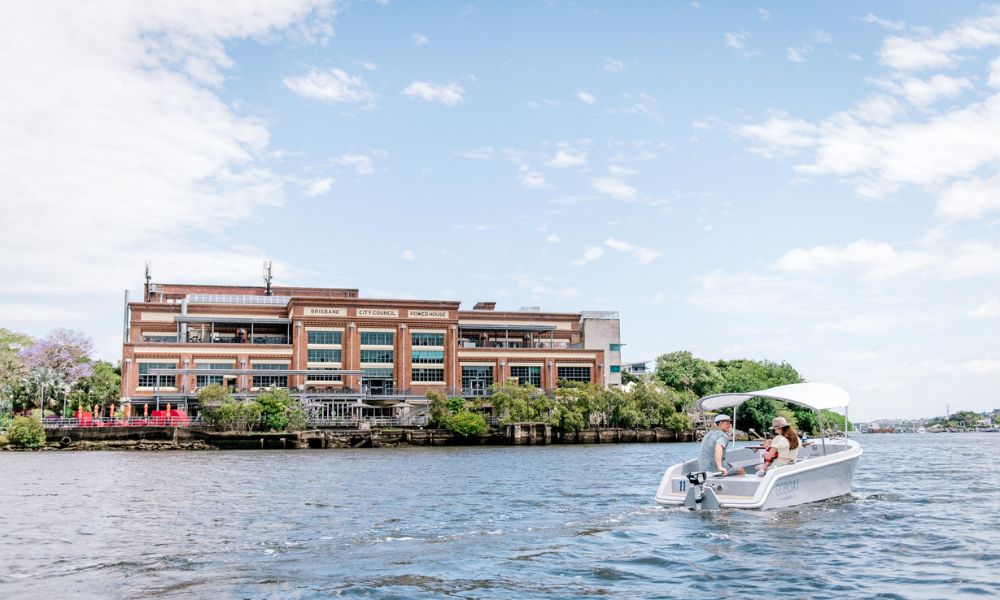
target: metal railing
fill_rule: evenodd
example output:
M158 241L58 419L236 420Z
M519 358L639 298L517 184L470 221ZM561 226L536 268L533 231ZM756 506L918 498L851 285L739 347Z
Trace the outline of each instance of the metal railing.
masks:
M91 418L56 418L48 417L43 420L44 427L49 429L72 427L172 427L176 426L193 427L202 427L207 426L201 418L155 416L143 417L118 418L111 417Z

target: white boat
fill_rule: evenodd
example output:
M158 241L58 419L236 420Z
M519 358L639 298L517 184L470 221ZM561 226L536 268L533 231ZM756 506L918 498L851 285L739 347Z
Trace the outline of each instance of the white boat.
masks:
M655 497L656 503L666 506L685 506L692 509L742 508L751 509L772 509L819 501L849 494L852 489L852 479L862 452L859 443L846 437L825 437L811 440L800 448L796 463L780 466L774 463L762 478L755 473L755 466L763 463L761 446L735 448L734 441L727 450L726 459L732 465L745 468L747 475L720 477L714 473L701 470L697 458L671 466L665 473ZM716 394L702 398L696 403L700 411L716 411L732 407L734 416L738 406L751 398L766 397L816 410L844 408L845 423L849 396L845 390L829 384L803 383L779 386L753 392Z

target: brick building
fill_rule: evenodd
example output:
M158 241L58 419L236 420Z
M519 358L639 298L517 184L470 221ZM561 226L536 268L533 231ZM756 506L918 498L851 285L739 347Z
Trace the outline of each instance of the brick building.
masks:
M197 390L214 382L226 385L238 396L249 396L271 386L287 387L310 407L336 417L348 405L361 408L369 416L399 416L400 410L422 405L427 390L437 389L448 395L487 396L491 385L513 379L550 391L562 379L608 385L620 385L620 347L618 313L552 313L530 308L514 311L497 311L493 302L480 302L470 310L461 310L458 301L363 299L354 288L251 287L146 283L143 302L127 302L122 362L122 395L137 408L141 405L187 407L197 411Z

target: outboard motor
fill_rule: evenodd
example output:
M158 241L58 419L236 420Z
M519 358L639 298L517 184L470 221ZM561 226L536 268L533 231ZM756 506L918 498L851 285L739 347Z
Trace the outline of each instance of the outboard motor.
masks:
M703 471L698 472L688 473L686 476L690 484L683 505L690 510L717 510L721 507L715 491L711 485L705 485L710 473Z

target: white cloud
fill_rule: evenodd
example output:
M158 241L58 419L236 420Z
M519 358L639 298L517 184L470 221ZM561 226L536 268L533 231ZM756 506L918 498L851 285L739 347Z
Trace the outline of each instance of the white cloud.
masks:
M1000 57L993 59L990 65L990 70L987 85L993 88L1000 88Z
M562 242L560 236L554 233L552 233L545 238L546 242L554 244Z
M603 70L610 72L618 72L622 71L625 67L625 63L621 61L610 57L606 58L603 64Z
M909 37L891 36L883 42L880 52L881 63L901 71L953 67L963 58L956 53L964 49L979 49L990 46L1000 46L1000 8L995 6L987 9L984 16L963 20L937 35L925 35L917 37Z
M938 215L945 218L958 220L979 218L991 211L1000 210L1000 174L986 179L975 177L955 183L945 188L939 196L936 211Z
M338 158L331 160L335 164L348 167L353 167L358 175L368 176L374 174L374 168L371 156L363 154L343 154Z
M610 175L616 178L632 176L638 172L636 170L630 167L619 165L611 165L608 169Z
M588 162L586 152L576 150L570 147L565 147L556 151L556 154L549 160L545 162L546 165L555 168L569 168L585 166Z
M821 31L816 31L813 36L813 40L817 43L824 44L828 44L832 43L832 36L829 32Z
M195 272L200 280L228 283L257 281L263 253L258 248L232 240L246 240L246 222L261 211L284 204L286 178L270 170L269 131L263 119L244 113L216 91L235 61L225 51L231 41L264 43L290 34L303 44L331 36L332 10L327 2L302 1L246 3L240 2L136 3L123 0L102 5L101 11L83 3L65 3L56 9L43 3L0 4L0 19L6 31L26 34L5 36L0 61L5 84L18 93L0 94L0 181L4 181L4 233L0 238L0 255L18 259L0 261L0 293L19 303L18 295L34 294L31 303L64 302L68 293L79 303L135 285L140 278L143 257L154 261L154 277L189 278ZM276 260L276 270L286 282L297 276L293 269ZM120 347L101 350L108 359L120 353Z
M869 25L876 25L883 28L893 30L901 30L905 28L906 24L902 21L894 21L881 18L873 14L870 13L863 17L857 19Z
M400 254L401 258L407 261L413 261L417 258L415 252L411 249L405 249Z
M992 298L975 307L968 312L968 316L975 319L987 319L1000 318L1000 298Z
M943 362L920 366L927 367L936 372L945 373L959 373L975 375L991 375L1000 373L1000 358L974 358L966 360L951 362Z
M793 119L782 113L778 113L775 117L761 123L739 126L736 131L738 135L755 140L759 144L751 148L754 152L768 158L788 156L793 154L802 149L814 147L818 142L821 129L810 122L800 119Z
M603 194L611 196L621 200L635 200L638 194L636 188L615 177L604 177L600 178L595 178L591 180L591 186L597 191Z
M660 124L665 123L665 120L659 112L658 107L658 103L655 97L646 93L640 93L636 95L623 95L625 100L630 101L630 104L624 108L615 112L619 112L648 117Z
M746 43L750 36L749 32L742 31L740 32L727 32L724 36L724 44L728 47L736 49L745 49Z
M612 238L608 238L604 243L609 248L631 254L637 260L639 264L648 264L660 256L661 252Z
M361 78L357 76L352 76L337 68L326 71L311 70L305 76L285 78L283 82L286 87L298 95L308 98L337 103L373 103L377 96L369 89Z
M597 100L595 96L588 92L583 90L579 90L576 94L577 98L586 104L594 104Z
M403 91L404 95L421 99L427 102L439 102L447 106L453 106L462 102L465 91L463 87L455 83L445 84L436 84L424 81L412 81Z
M495 149L491 146L478 146L480 147L467 151L459 152L458 155L465 158L476 160L489 160L493 158L495 154Z
M419 34L414 34L412 37L412 41L416 46L421 47L429 44L429 39L425 35Z
M884 333L899 325L905 320L901 317L894 315L855 315L834 321L822 322L815 325L814 330L819 333L841 333L858 335L880 333Z
M954 98L972 87L972 82L964 77L950 77L939 73L927 79L907 78L898 82L878 79L875 83L892 92L903 96L913 105L923 107L930 105L943 98Z
M518 170L518 180L523 187L539 189L548 187L548 185L543 174L530 168L526 165L521 165Z
M878 358L878 355L875 351L867 349L855 349L842 352L834 353L833 357L838 360L848 362L867 362L872 361Z
M759 17L762 21L769 21L771 13L767 10L763 8L758 8L757 13Z
M878 279L896 276L925 268L933 264L934 258L925 252L915 251L899 252L887 243L860 240L843 247L825 246L817 246L807 249L798 248L790 251L779 259L776 266L781 270L788 272L814 272L824 273L829 270L847 267L858 267L870 278Z
M575 266L582 266L598 259L603 256L604 250L598 246L589 246L585 248L583 255L579 258L573 260L572 264Z
M310 183L307 187L305 193L306 197L315 197L329 192L335 179L330 177L329 177L316 180Z
M358 63L363 69L370 71L374 71L378 69L378 65L376 63L369 61L365 61Z
M797 47L790 47L786 48L785 56L787 60L801 64L806 62L808 55L812 52L812 48L807 45L802 45Z

